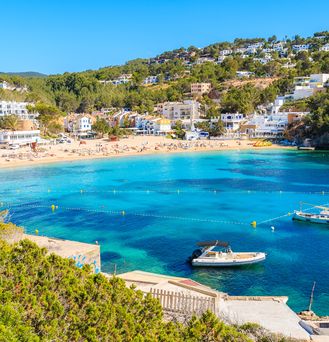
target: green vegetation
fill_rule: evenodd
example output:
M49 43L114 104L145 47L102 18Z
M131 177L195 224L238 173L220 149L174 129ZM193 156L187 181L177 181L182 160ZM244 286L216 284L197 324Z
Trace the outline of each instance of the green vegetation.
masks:
M29 105L28 108L30 112L38 112L39 114L38 119L42 133L46 136L56 135L63 130L63 126L62 122L65 114L59 110L56 106L49 105L39 102L34 105Z
M48 75L37 72L30 71L28 72L10 72L6 73L4 72L0 72L0 76L5 75L10 75L22 77L45 77Z
M132 60L121 66L110 66L96 70L47 76L32 74L6 74L0 74L0 80L5 80L17 87L27 86L28 91L16 90L11 91L0 89L0 99L6 100L27 101L36 103L35 109L42 113L40 118L42 134L46 136L53 136L62 130L62 116L66 113L75 112L84 113L107 108L113 113L119 108L128 108L136 112L153 114L156 103L168 101L181 101L191 97L190 92L191 82L211 82L213 91L197 98L202 105L203 118L212 119L222 113L229 112L252 113L260 106L266 106L278 96L288 93L292 90L294 76L306 76L312 73L329 73L329 52L319 51L320 47L329 42L329 32L316 32L313 37L305 38L296 36L283 42L285 50L280 52L271 50L273 44L277 43L277 37L244 39L237 38L234 42L220 42L200 49L193 46L165 52L154 58ZM320 113L320 109L308 101L287 102L282 109L296 111L303 111L310 109L315 111L310 129L303 129L304 136L314 137L318 133L324 136L323 130L326 125L326 114ZM110 128L103 122L96 122L94 128L98 133L115 135L124 133L117 127ZM259 42L264 43L263 47L258 49L251 55L243 55L235 49ZM114 85L110 82L124 74L132 75L126 84ZM293 44L310 44L310 50L293 53ZM250 79L237 79L236 73L239 69L254 74ZM149 76L157 76L159 83L155 85L144 85L143 80ZM217 63L223 49L234 50L231 55ZM265 57L270 54L271 60L264 64L257 60ZM176 136L184 136L181 127L176 127ZM199 58L213 59L212 61L198 63ZM9 121L0 125L12 127ZM261 51L264 47L270 49L268 53Z
M101 274L92 274L89 265L80 269L74 266L74 261L62 258L53 254L47 255L47 251L28 240L23 240L18 243L11 245L0 239L0 342L41 341L141 341L159 341L220 342L279 341L283 342L289 340L273 336L254 324L248 324L241 327L228 326L208 311L200 317L194 317L184 325L174 321L164 321L161 306L157 300L131 288L127 288L122 280L116 277L108 278ZM21 232L22 230L12 224L1 223L0 231L4 232L0 237L5 239L15 231Z
M290 102L285 105L285 109L305 109L310 111L310 114L305 117L301 122L291 124L286 133L287 138L295 138L300 144L306 139L311 139L314 145L320 148L329 148L329 89L325 92L320 92L306 99Z
M202 129L201 130L209 133L209 136L217 137L223 135L225 131L225 129L223 123L219 118L218 120L214 122L208 121L200 122L195 124L196 128Z
M4 116L0 118L0 129L5 129L14 131L18 129L19 125L19 120L17 116L15 115L7 115L9 116Z
M222 112L228 110L239 110L244 113L249 113L257 104L266 104L276 96L288 90L294 76L302 76L314 73L329 72L329 52L318 51L319 47L329 41L329 36L323 31L324 38L318 39L318 32L312 38L303 38L298 36L286 40L287 56L291 53L293 44L310 44L312 47L309 52L303 51L291 56L289 60L275 51L270 53L273 60L264 65L253 58L264 58L264 53L260 50L253 55L242 58L240 53L234 53L219 64L210 62L199 64L192 64L201 57L217 59L223 49L231 49L244 47L249 44L260 42L264 42L264 48L269 48L275 41L276 37L247 39L236 39L233 43L225 42L213 44L202 49L193 47L176 49L162 54L149 60L143 59L137 59L120 66L112 66L99 69L76 73L66 73L59 75L41 76L27 73L23 78L16 74L0 74L0 78L18 86L28 85L28 92L10 91L0 90L0 99L14 99L45 103L52 106L56 106L61 112L88 112L105 108L128 108L142 113L146 112L152 113L156 103L167 101L182 101L190 90L190 84L194 82L211 82L213 87L224 99L224 105L219 108ZM231 86L227 95L223 82L236 79L236 74L238 70L253 72L256 77L275 77L280 79L265 89L256 88L256 92L250 87L234 90L235 86ZM130 82L116 86L110 83L104 84L98 81L109 81L117 78L123 74L132 74ZM142 84L144 78L151 75L158 76L159 84L148 86ZM288 61L294 67L290 68L283 67ZM236 96L243 97L243 104L236 100Z
M107 133L109 137L113 136L118 137L125 135L129 135L130 134L129 130L125 129L126 128L121 128L117 125L113 126L113 127L109 125L108 121L104 118L97 118L97 120L92 126L93 131L97 132L97 133L103 137Z
M233 327L228 326L221 322L212 313L206 313L200 318L195 317L185 326L178 323L165 322L159 302L150 296L126 287L123 281L115 277L107 278L100 274L91 274L91 268L85 265L83 269L76 268L72 260L64 259L54 255L46 255L46 250L27 240L22 241L14 245L9 245L0 239L0 341L97 341L101 340L112 341L244 341L251 341L248 337Z

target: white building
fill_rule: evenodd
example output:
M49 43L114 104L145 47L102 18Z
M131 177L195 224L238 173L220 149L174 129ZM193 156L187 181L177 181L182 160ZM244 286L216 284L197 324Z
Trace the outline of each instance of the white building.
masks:
M253 58L254 63L255 62L258 62L264 65L265 65L273 59L271 58L266 57L264 58Z
M306 98L312 96L315 90L307 86L296 86L293 93L292 92L291 97L293 100L297 100ZM288 96L289 98L289 95Z
M285 51L284 50L284 48L285 44L282 42L276 42L278 43L274 43L272 47L274 51L281 52Z
M266 53L270 53L276 51L272 48L265 48L261 50L263 51L261 52Z
M258 43L250 44L251 45L247 46L247 49L258 49L263 47L264 43L265 42L256 42Z
M166 118L170 120L192 120L199 119L200 115L200 102L193 100L186 100L182 102L167 102L160 104L158 104L157 109L158 113L162 115Z
M329 52L329 43L326 44L321 47L320 47L319 51L322 51Z
M289 69L294 68L296 65L296 63L292 63L288 62L284 64L282 64L282 68Z
M288 124L288 113L275 113L277 114L265 115L255 115L247 122L241 126L241 132L246 134L252 137L259 137L263 138L266 137L270 138L272 137L276 138L278 137L282 137L285 130Z
M143 84L154 84L158 83L158 76L149 76L145 78L143 82Z
M286 95L286 98L290 98L294 100L296 100L306 98L311 96L317 91L323 89L329 80L329 74L312 74L308 77L295 77L294 81L295 87L293 93L291 94Z
M310 47L310 45L308 44L303 44L299 45L292 45L292 50L295 52L308 51Z
M0 84L0 89L10 90L14 90L15 88L15 87L6 81L1 81Z
M228 56L232 54L233 52L234 51L230 49L226 49L219 52L220 56Z
M236 48L235 52L238 53L245 54L247 52L247 48Z
M132 75L130 74L123 74L118 77L118 78L111 80L100 80L99 83L104 84L110 84L117 85L126 84L130 82Z
M228 132L231 132L239 130L241 124L246 121L244 114L238 113L224 113L226 114L221 114L221 121L223 122L224 126Z
M137 130L136 133L147 135L165 135L172 131L171 125L171 121L167 119L150 117L151 116L148 116L144 117L140 117L136 122L136 126Z
M64 120L64 127L66 131L71 132L79 133L90 132L92 128L92 122L91 118L85 115L69 115L71 116L67 116Z
M41 141L40 134L40 130L30 130L28 131L0 131L0 144L21 144L19 145L27 144L35 142L39 142Z
M91 119L89 117L85 116L84 116L78 119L78 130L81 132L91 131L92 125Z
M248 47L246 53L250 55L251 54L256 54L257 52L257 48Z
M315 88L322 88L327 82L328 84L329 78L329 74L311 74L310 77L310 87Z
M27 91L27 87L26 85L22 86L18 86L11 84L6 81L0 81L0 89L8 90L12 91L14 90L18 91L23 92Z
M215 59L210 57L201 57L197 59L195 63L195 64L199 65L207 62L212 63L216 62L215 61Z
M217 64L221 64L227 57L228 56L219 56L217 60Z
M30 104L27 102L5 101L0 101L0 117L6 116L9 115L15 115L19 117L19 119L26 120L34 120L38 115L38 113L29 113L27 107Z
M253 72L245 71L237 71L236 74L237 77L242 78L248 78L254 75L254 73Z
M271 114L275 114L278 113L281 107L285 102L286 100L285 96L277 96L277 97L274 102L272 106L271 112L273 113Z

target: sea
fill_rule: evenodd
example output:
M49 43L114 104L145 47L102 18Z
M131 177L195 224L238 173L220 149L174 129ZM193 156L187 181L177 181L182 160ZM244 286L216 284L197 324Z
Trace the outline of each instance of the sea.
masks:
M138 270L191 278L206 285L232 295L264 295L289 296L288 304L295 312L307 309L312 288L315 281L314 299L312 309L319 315L329 315L329 226L292 221L292 213L304 202L315 205L329 205L329 153L324 152L273 150L164 154L124 157L2 169L0 173L0 204L2 209L10 209L10 220L32 234L37 230L42 235L91 243L99 242L101 248L102 272L119 273ZM267 253L267 259L260 264L234 268L193 268L188 261L198 241L221 240L229 242L234 251L259 251ZM256 220L256 227L250 224Z

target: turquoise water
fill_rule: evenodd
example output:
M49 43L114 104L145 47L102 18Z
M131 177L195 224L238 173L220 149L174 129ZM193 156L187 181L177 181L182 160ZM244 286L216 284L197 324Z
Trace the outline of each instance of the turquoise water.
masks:
M251 151L144 156L55 164L25 168L7 169L0 172L0 189L1 201L11 201L12 221L25 227L28 233L38 229L40 234L88 242L100 241L102 252L102 270L112 272L116 263L118 273L136 269L189 277L215 288L234 295L289 295L289 306L297 311L307 308L311 288L315 280L316 284L313 309L319 314L329 314L329 229L322 226L293 222L289 216L259 225L254 229L249 225L252 220L259 222L290 213L299 206L299 201L314 203L329 203L329 195L321 191L329 192L329 154L274 150L270 151ZM195 248L194 242L206 239L219 239L229 241L234 251L263 251L269 254L265 263L237 269L192 269L186 260ZM52 204L60 206L53 214L50 208ZM273 224L275 231L270 230Z

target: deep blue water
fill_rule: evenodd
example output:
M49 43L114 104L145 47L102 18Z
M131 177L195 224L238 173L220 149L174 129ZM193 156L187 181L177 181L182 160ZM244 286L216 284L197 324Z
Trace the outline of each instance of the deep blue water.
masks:
M329 315L329 227L293 222L289 215L268 223L258 224L256 230L249 225L252 220L259 222L286 214L299 207L299 200L316 204L329 202L329 154L273 150L269 151L251 151L144 156L55 164L25 168L8 169L0 171L0 192L2 204L8 208L7 201L11 202L12 221L25 227L28 233L38 229L40 234L88 242L100 241L102 253L102 270L112 272L116 263L118 273L136 269L189 277L215 288L236 295L289 295L289 306L297 311L307 308L312 284L316 281L313 309L319 314ZM229 241L233 249L239 251L265 251L269 256L264 263L237 269L192 269L186 260L195 248L194 243L204 239L219 239ZM59 205L58 209L53 214L50 208L52 204ZM273 224L275 231L270 230Z

